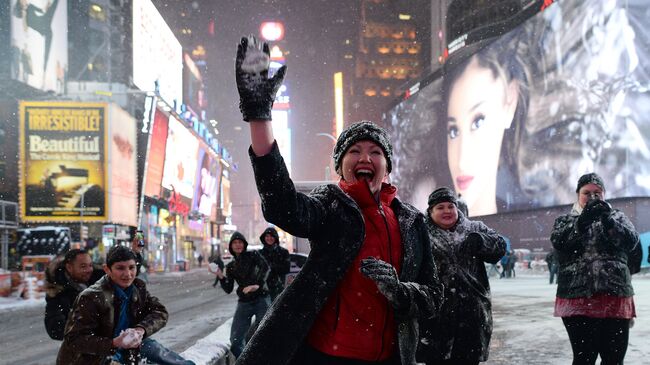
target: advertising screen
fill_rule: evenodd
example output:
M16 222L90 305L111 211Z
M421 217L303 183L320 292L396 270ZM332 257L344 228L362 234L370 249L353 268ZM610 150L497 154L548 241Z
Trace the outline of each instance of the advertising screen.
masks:
M174 118L169 118L169 129L166 147L162 184L164 188L174 191L189 199L193 198L194 188L194 181L197 164L198 140L181 122Z
M183 82L182 84L183 70L182 49L181 45L151 0L133 1L133 82L139 89L147 91L153 91L157 82L161 97L171 105L175 101L180 105L183 101L182 94Z
M436 186L450 186L460 193L468 204L470 216L574 203L577 178L587 172L595 171L604 177L608 198L650 195L650 33L647 28L646 9L638 2L592 1L558 1L464 59L451 63L410 88L407 98L384 115L384 124L390 127L395 153L391 178L399 187L402 198L422 209L426 208L428 195Z
M137 156L136 139L136 120L125 111L112 103L109 108L110 121L109 126L109 163L110 179L109 202L109 214L111 222L133 226L137 226L137 169L136 160Z
M197 161L198 161L195 180L196 182L194 189L194 198L192 202L192 211L199 211L202 215L211 217L213 205L217 203L217 193L219 170L219 164L215 155L214 157L203 148L199 148Z
M154 121L152 129L147 165L146 165L144 194L150 197L161 196L161 188L165 158L166 145L169 126L169 117L164 113L156 108L154 116Z
M33 0L29 1L10 1L11 31L11 78L29 85L37 89L59 93L64 92L65 77L68 67L67 18L67 0Z
M89 221L107 221L107 184L106 163L107 105L102 103L48 102L21 102L20 109L21 203L21 212L23 221L79 221L80 216Z

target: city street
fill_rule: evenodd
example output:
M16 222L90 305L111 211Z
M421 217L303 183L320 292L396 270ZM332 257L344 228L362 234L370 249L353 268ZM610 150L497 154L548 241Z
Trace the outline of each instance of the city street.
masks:
M185 273L150 274L148 287L153 296L157 296L166 307L170 315L167 326L153 336L160 342L176 351L181 352L195 343L198 339L206 336L233 315L237 299L236 294L226 295L220 287L212 288L213 276L205 267ZM0 335L0 346L2 353L0 364L5 365L54 364L60 341L51 340L46 333L43 322L44 316L44 301L42 305L0 311L0 321L2 328Z
M567 336L560 319L552 316L556 285L549 285L547 277L542 275L521 275L513 279L491 279L493 298L494 331L491 344L490 358L485 365L522 364L558 365L571 363L571 351ZM226 295L218 286L215 290L211 286L213 276L204 269L185 273L175 273L150 276L150 287L153 294L159 297L170 311L170 319L167 326L153 337L180 353L194 344L198 339L207 335L233 315L236 303L236 295ZM3 353L0 364L53 364L59 344L46 335L43 325L43 305L0 311L0 322L3 330L0 334L0 345ZM635 300L638 318L630 333L630 342L625 364L643 364L650 354L644 339L650 338L650 275L636 275L633 281L636 292Z

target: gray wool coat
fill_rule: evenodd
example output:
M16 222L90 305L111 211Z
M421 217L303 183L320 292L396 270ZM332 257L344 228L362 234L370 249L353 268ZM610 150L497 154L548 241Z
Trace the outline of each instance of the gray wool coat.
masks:
M236 363L240 365L276 365L289 364L296 353L304 344L306 336L325 302L343 277L359 251L365 236L364 221L360 210L356 203L336 185L321 185L308 195L296 192L276 144L268 155L257 157L249 149L265 219L293 235L309 238L311 246L311 252L304 266L291 285L275 300ZM392 204L399 223L402 240L403 259L399 276L401 288L406 294L406 302L397 305L401 310L394 310L398 328L398 342L402 365L415 365L415 353L418 337L417 316L430 317L436 315L441 303L442 293L432 255L423 215L414 208L395 199Z

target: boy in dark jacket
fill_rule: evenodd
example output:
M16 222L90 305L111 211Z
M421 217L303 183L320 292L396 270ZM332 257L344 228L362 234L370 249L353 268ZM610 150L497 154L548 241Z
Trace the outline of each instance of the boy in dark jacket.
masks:
M63 342L57 357L57 365L100 365L114 361L121 364L138 365L140 358L139 348L143 338L150 336L165 326L168 316L166 309L157 299L149 294L143 281L136 278L136 268L135 255L129 248L122 246L113 246L108 252L104 269L106 275L78 296L66 324Z
M284 287L285 275L290 271L290 256L288 250L279 245L279 236L276 229L272 227L268 227L262 234L260 238L264 248L260 252L270 266L270 272L267 281L268 290L272 301L281 293Z
M45 327L48 334L52 339L59 340L63 340L65 326L69 313L78 294L101 278L105 274L102 269L94 267L90 256L85 250L79 249L71 249L63 256L58 257L51 262L46 272L46 294Z
M243 352L245 336L251 326L252 317L256 316L256 323L261 320L270 304L270 299L265 285L269 271L269 266L260 253L256 251L246 251L248 243L243 235L238 232L234 232L230 239L229 250L234 259L226 265L226 275L219 268L216 273L222 288L228 294L232 292L235 281L238 285L237 291L238 303L233 319L230 336L231 352L237 357Z

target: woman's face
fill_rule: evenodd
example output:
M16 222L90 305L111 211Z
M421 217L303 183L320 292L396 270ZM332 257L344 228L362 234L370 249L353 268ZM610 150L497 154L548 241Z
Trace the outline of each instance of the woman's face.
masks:
M341 173L345 182L352 183L362 180L367 181L371 192L375 194L380 191L382 183L388 174L387 171L387 161L383 151L377 144L371 141L359 141L351 146L346 152L343 157L341 165Z
M448 159L450 171L456 191L461 194L467 202L470 214L475 215L491 214L496 212L496 179L504 131L509 127L513 119L517 104L517 86L515 80L508 84L501 78L495 77L492 70L480 65L475 56L460 76L453 84L450 91L448 103L447 135Z
M596 199L603 200L605 199L605 191L599 186L595 184L590 183L581 187L578 192L578 202L581 208L584 208L587 203L591 198L592 196Z
M442 202L437 204L432 208L430 212L430 216L432 220L435 224L443 229L447 230L453 227L458 219L458 212L455 204L448 202Z

